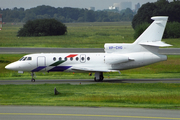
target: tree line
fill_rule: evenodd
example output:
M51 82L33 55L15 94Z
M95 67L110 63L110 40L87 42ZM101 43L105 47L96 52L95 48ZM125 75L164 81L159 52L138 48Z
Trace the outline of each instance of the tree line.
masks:
M0 9L0 14L3 14L3 21L6 22L27 22L28 20L43 19L55 19L64 23L71 22L108 22L127 21L132 21L134 14L134 12L130 9L128 8L120 12L118 11L106 11L108 10L100 11L94 11L86 9L73 8L67 7L61 8L59 7L57 8L49 6L41 5L43 6L37 6L37 7L25 10L24 8L18 8L16 7L12 9L6 8L8 9Z
M148 2L148 3L142 5L138 12L134 17L132 21L132 26L135 30L135 32L134 37L136 38L147 28L150 23L152 23L151 17L154 16L169 16L168 21L163 38L180 38L180 4L180 0L175 0L171 2L170 2L167 0L157 0L157 2L151 3Z
M150 23L153 21L150 18L153 16L169 16L168 22L180 22L180 2L179 0L175 0L171 2L170 2L167 0L157 0L157 2L151 3L148 2L148 3L142 5L140 9L139 9L137 14L134 17L132 21L132 27L134 28L138 25L145 22Z

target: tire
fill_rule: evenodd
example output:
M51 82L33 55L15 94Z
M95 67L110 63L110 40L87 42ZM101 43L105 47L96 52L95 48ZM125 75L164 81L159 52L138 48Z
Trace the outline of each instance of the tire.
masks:
M101 74L100 79L99 81L103 81L104 78Z
M31 82L35 82L35 79L31 79Z
M94 81L97 82L96 77L94 77Z

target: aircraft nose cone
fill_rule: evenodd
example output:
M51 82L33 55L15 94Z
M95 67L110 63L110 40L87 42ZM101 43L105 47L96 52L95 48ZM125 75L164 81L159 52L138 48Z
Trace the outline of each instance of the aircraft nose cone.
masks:
M10 65L6 65L5 68L5 69L9 69L10 67Z
M17 65L14 63L10 63L12 64L8 64L8 65L4 67L7 69L12 70L16 70L17 69Z
M9 65L5 66L5 68L10 70L14 67L13 66L12 64L7 64Z

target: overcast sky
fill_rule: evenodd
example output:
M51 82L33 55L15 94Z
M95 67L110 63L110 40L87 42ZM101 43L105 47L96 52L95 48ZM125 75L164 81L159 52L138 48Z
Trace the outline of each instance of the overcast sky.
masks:
M16 7L19 8L21 7L27 9L41 5L47 5L52 6L57 8L58 7L67 7L80 8L84 8L95 7L96 10L99 10L108 9L108 7L113 5L113 3L118 3L126 1L129 2L131 1L132 3L132 8L134 8L134 5L138 3L138 1L141 5L148 2L155 2L158 0L0 0L0 8L12 8ZM171 1L173 0L168 0Z

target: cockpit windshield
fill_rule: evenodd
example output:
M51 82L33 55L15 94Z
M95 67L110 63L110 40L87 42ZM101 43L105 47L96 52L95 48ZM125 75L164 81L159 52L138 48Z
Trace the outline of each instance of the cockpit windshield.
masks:
M18 60L20 61L25 58L23 57L20 59Z
M25 61L27 58L28 57L24 57L23 61Z
M22 57L22 58L18 60L20 61L28 61L32 60L32 57Z

